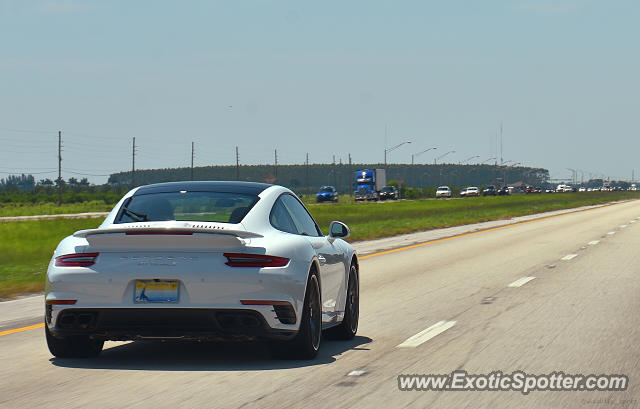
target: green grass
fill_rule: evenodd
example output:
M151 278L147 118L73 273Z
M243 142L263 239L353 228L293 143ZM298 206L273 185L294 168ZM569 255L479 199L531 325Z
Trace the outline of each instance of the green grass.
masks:
M54 250L60 240L78 230L97 227L103 219L55 219L51 220L11 222L0 223L0 297L5 297L17 294L43 290L47 266Z
M582 192L577 193L518 195L503 197L484 197L444 200L426 199L411 201L345 204L333 204L309 206L311 212L323 231L327 232L330 221L339 220L348 224L352 232L349 241L365 240L391 236L399 234L507 218L555 210L591 205L632 198L640 198L640 192Z
M351 241L379 238L405 233L499 219L548 211L603 203L623 199L640 198L640 192L591 192L585 193L518 195L507 197L486 197L445 200L423 200L371 203L347 203L312 205L308 207L325 234L331 220L339 220L348 224L352 232ZM58 219L54 220L10 222L0 223L0 298L23 293L43 290L46 268L53 251L60 240L78 230L97 227L103 219ZM84 212L87 208L78 208L73 212Z
M107 204L103 201L89 201L91 202L73 203L67 203L59 206L55 203L40 203L36 204L28 203L0 203L0 217L11 216L48 215L57 214L65 214L91 212L105 212L109 211L113 208L113 204Z

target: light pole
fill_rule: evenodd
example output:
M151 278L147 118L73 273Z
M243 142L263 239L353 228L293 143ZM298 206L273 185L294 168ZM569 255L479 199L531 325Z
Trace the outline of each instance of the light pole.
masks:
M390 148L386 148L384 151L384 162L386 168L387 162L387 153L388 153L396 149L405 144L409 144L412 142L410 141L404 141L406 142L402 142Z
M411 155L411 163L413 166L414 162L414 157L418 156L428 151L433 150L438 148L436 147L431 147L433 148L429 148L418 153L414 154Z
M452 151L449 151L439 157L435 158L434 161L434 165L438 163L437 162L438 160L443 158L447 155L451 153L455 153L457 151L453 150L450 150Z
M484 164L492 160L493 160L497 159L494 157L490 157L492 158L489 158L486 160L480 163L480 164Z
M574 169L570 168L566 168L566 169L571 171L572 173L572 185L575 185L576 183L576 177L577 171Z
M479 156L481 155L474 155L476 156L472 156L460 162L459 164L463 164L467 162L472 159L477 158L481 157Z
M508 186L507 179L507 168L511 167L512 168L522 163L518 162L511 165L507 166L504 167L503 181L504 181L505 186ZM508 160L510 161L503 162L503 165L509 162L513 162L512 160Z

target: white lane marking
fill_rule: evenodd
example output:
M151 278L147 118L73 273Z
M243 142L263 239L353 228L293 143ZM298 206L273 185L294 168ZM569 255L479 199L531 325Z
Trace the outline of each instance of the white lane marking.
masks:
M578 256L576 255L578 254L569 254L561 258L561 260L566 261L568 261Z
M618 226L621 228L625 228L628 226L625 224Z
M592 245L596 245L601 241L597 240L592 240L594 241L591 241L587 244L594 246Z
M354 371L349 372L347 376L360 376L366 373L366 371L362 370L352 370Z
M635 220L631 220L630 223L634 223L637 221Z
M611 231L606 234L608 235L613 235L617 233L615 231Z
M508 287L520 287L523 285L536 278L537 277L528 276L530 277L523 277L509 284Z
M454 326L456 323L456 321L441 321L420 332L409 338L397 346L399 348L414 348Z

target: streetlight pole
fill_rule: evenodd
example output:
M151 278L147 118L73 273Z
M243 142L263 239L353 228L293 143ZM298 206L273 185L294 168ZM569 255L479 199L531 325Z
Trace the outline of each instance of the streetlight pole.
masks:
M418 153L414 154L411 155L412 161L411 159L411 164L414 165L414 157L418 156L428 151L433 150L438 148L436 147L431 147L433 148L429 148Z
M514 167L521 164L522 163L518 162L508 166L504 166L504 170L503 181L506 187L507 185L508 187L507 178L507 168ZM508 162L513 162L512 160L508 160L510 161L503 162L503 165Z
M390 148L385 148L384 153L384 162L386 168L387 162L387 153L388 153L396 149L405 144L409 144L412 142L410 141L404 141L406 142L402 142Z
M452 151L449 151L439 157L435 158L434 161L434 165L438 163L437 162L438 160L443 158L447 155L451 153L455 153L457 151L453 150L450 150Z
M463 164L467 162L472 159L477 158L481 157L479 156L481 155L474 155L476 156L472 156L460 162L459 164Z
M571 171L572 173L572 185L575 185L576 183L576 177L577 171L574 169L570 168L566 168L566 169Z

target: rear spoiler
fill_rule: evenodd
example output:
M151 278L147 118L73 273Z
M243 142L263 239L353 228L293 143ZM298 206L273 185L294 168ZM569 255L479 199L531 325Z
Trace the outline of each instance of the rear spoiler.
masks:
M263 237L262 235L244 230L236 230L213 227L170 227L133 226L129 227L110 227L102 229L90 229L77 231L73 235L74 237L85 238L92 236L119 233L123 233L127 235L190 235L197 234L226 235L233 236L244 239L257 238Z

